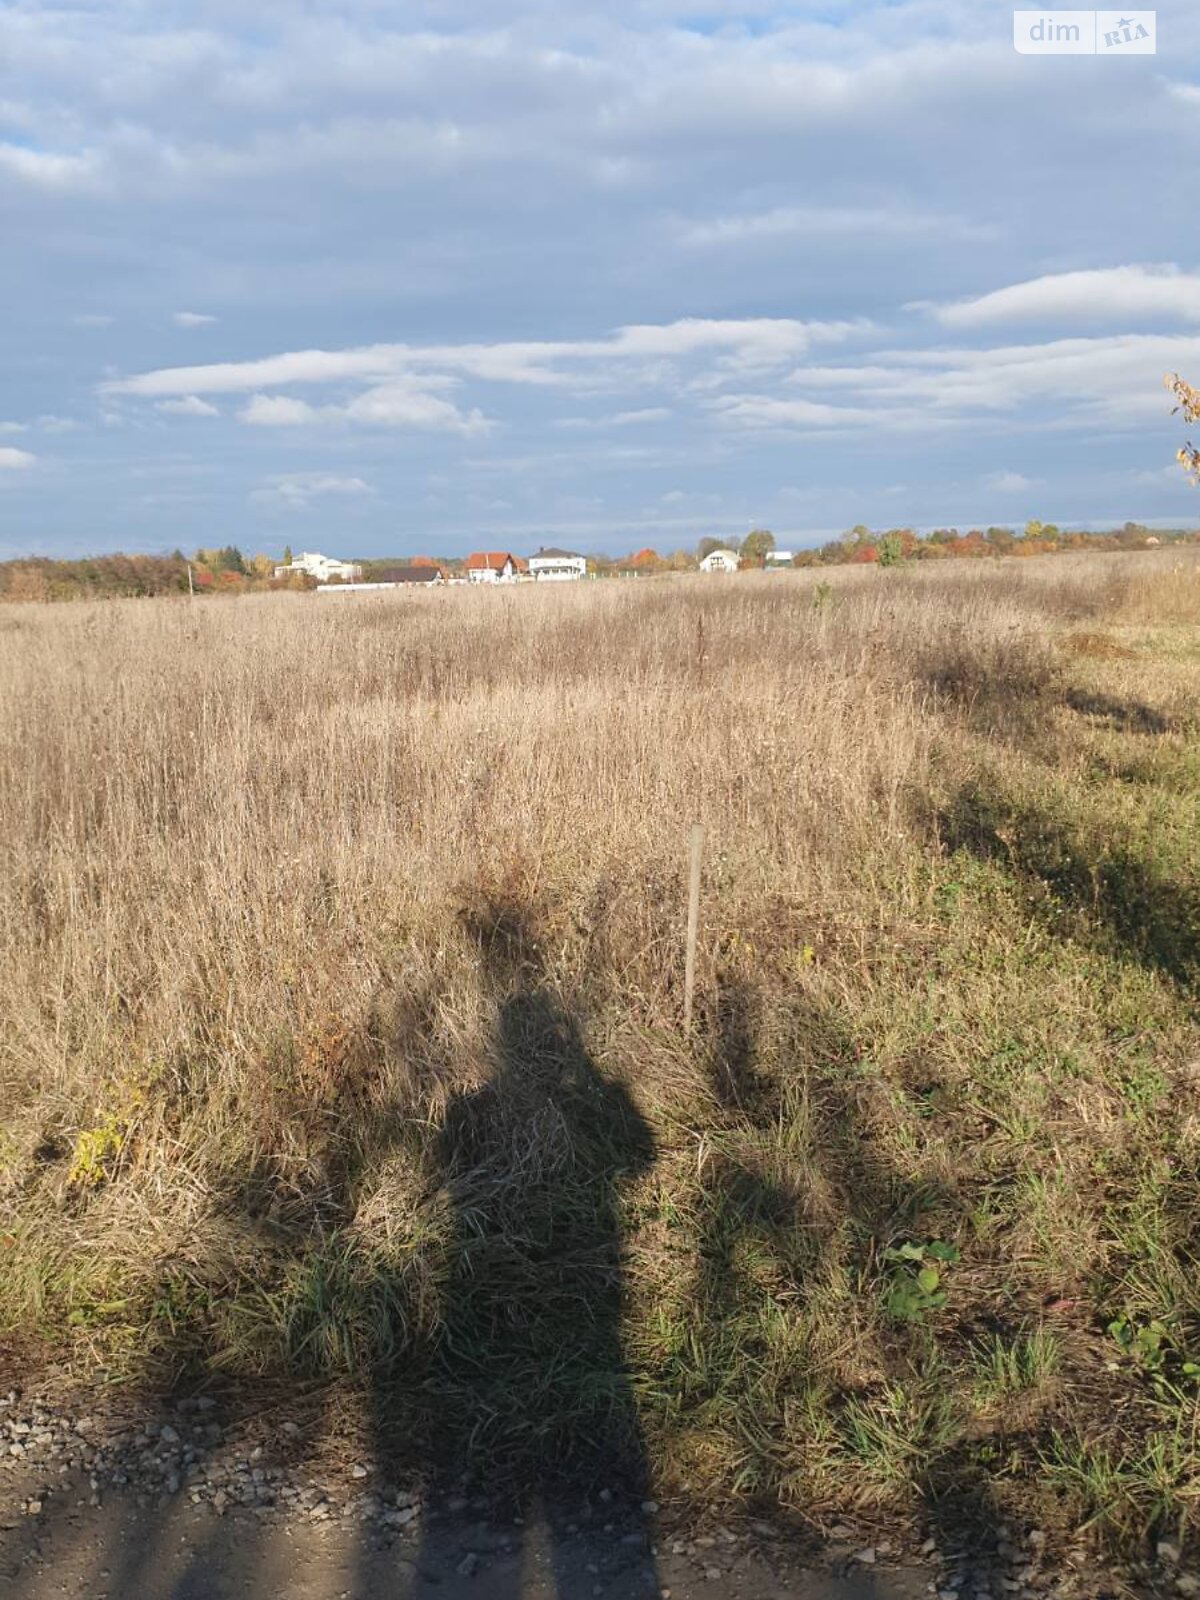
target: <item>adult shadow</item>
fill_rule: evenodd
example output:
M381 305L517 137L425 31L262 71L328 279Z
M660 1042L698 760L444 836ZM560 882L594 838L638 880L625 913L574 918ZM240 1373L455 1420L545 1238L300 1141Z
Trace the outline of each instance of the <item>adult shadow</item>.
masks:
M443 1309L423 1383L434 1423L425 1440L426 1478L434 1490L466 1484L512 1527L505 1559L488 1574L488 1595L519 1594L533 1528L542 1543L558 1594L580 1593L580 1544L590 1520L613 1523L627 1592L658 1592L640 1508L647 1492L647 1466L630 1379L622 1348L623 1273L622 1191L655 1160L654 1139L626 1088L600 1071L585 1046L578 1017L549 983L534 939L520 910L492 904L464 918L496 1016L485 1081L450 1097L433 1151L431 1187L449 1214ZM376 1469L384 1482L400 1481L413 1458L410 1375L392 1361L378 1364L370 1400ZM446 1565L446 1533L431 1521L424 1532L416 1570L427 1575ZM460 1547L473 1560L470 1536Z

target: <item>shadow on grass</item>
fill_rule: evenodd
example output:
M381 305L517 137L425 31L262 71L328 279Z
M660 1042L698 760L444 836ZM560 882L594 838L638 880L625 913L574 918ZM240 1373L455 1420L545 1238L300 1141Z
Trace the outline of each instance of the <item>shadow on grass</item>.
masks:
M415 1488L430 1505L470 1498L476 1514L503 1516L507 1550L488 1565L488 1594L522 1594L522 1541L533 1533L556 1595L591 1593L580 1541L615 1523L607 1562L629 1597L659 1592L642 1505L650 1491L647 1462L622 1341L625 1291L621 1191L656 1159L653 1134L623 1085L599 1069L586 1048L580 1019L548 981L527 915L515 905L481 900L462 919L495 1020L482 1078L469 1079L469 1064L440 1060L432 1044L434 996L416 996L380 1020L364 1066L347 1059L345 1097L315 1113L299 1102L292 1110L296 1145L314 1151L304 1183L271 1164L233 1177L219 1208L261 1255L277 1310L271 1338L283 1342L284 1377L302 1388L317 1378L365 1377L370 1484L382 1517L361 1528L361 1592L376 1593L392 1542L423 1529L417 1546L396 1547L396 1580L417 1585L431 1572L455 1586L445 1525L424 1520L407 1528L404 1493ZM330 1421L319 1389L291 1414L287 1454L292 1475L317 1454ZM205 1328L180 1327L176 1348L159 1353L169 1366L203 1382ZM204 1593L204 1574L229 1537L217 1523L172 1594ZM122 1593L137 1594L151 1578L154 1558L146 1547L116 1553ZM238 1555L244 1569L264 1542L251 1528Z
M1056 932L1118 952L1187 986L1194 986L1200 973L1200 885L1168 877L1153 863L1119 840L1098 838L1047 811L979 785L967 785L937 819L940 835L950 850L965 850L982 860L1002 863L1031 889L1041 918Z
M472 1495L504 1512L509 1558L486 1571L487 1593L504 1599L524 1592L520 1555L532 1556L535 1527L552 1591L563 1600L592 1592L579 1537L614 1522L623 1597L657 1594L657 1576L642 1505L651 1481L623 1334L627 1298L623 1191L657 1160L655 1138L630 1094L588 1054L580 1015L548 980L528 913L514 904L481 900L463 918L494 1020L484 1071L471 1081L433 1045L435 995L417 995L381 1022L345 1102L320 1110L328 1134L304 1184L265 1169L234 1182L224 1204L245 1226L286 1230L285 1380L364 1373L373 1492L387 1509L397 1490L420 1485L432 1505ZM956 1229L961 1209L953 1191L890 1162L871 1096L885 1089L863 1062L843 1012L818 1000L793 1002L786 1037L765 1033L761 994L726 978L699 1027L698 1060L708 1099L696 1108L701 1150L688 1227L679 1240L694 1273L690 1315L698 1357L690 1372L637 1372L672 1394L689 1429L724 1411L743 1441L741 1466L721 1460L712 1492L735 1491L776 1520L780 1483L796 1465L790 1419L813 1393L834 1428L850 1406L869 1407L887 1384L920 1386L930 1330L896 1325L842 1393L821 1374L829 1354L806 1349L797 1331L821 1290L845 1278L844 1311L857 1316L891 1245ZM929 1433L914 1483L929 1520L945 1537L987 1543L1000 1520L987 1471L960 1441L946 1449ZM432 1572L457 1591L445 1525L424 1519L417 1544L385 1523L358 1527L357 1594L375 1594L390 1565L402 1593ZM230 1531L215 1521L171 1595L199 1595ZM327 1420L318 1393L302 1411L290 1448L293 1475L317 1452ZM153 1545L110 1556L123 1595L154 1586ZM376 1212L391 1172L411 1195L408 1233L387 1237L404 1205ZM267 1562L267 1531L242 1530L241 1569ZM802 1511L782 1521L793 1534L814 1534ZM851 1586L857 1600L876 1592L866 1574Z
M704 1157L696 1230L695 1335L688 1352L689 1407L700 1415L726 1413L740 1438L739 1490L759 1514L819 1543L818 1519L792 1494L783 1513L777 1485L801 1462L789 1460L786 1419L820 1395L826 1421L843 1439L836 1473L870 1477L873 1462L853 1456L855 1432L864 1450L879 1449L874 1464L909 1476L916 1518L935 1536L939 1550L966 1552L982 1580L1014 1515L1000 1504L979 1441L965 1436L946 1395L932 1391L926 1368L939 1343L964 1344L967 1331L887 1315L873 1332L859 1325L861 1300L851 1313L858 1347L837 1377L830 1344L845 1347L850 1324L838 1321L836 1285L857 1275L876 1281L880 1292L917 1269L888 1256L900 1244L958 1235L964 1201L944 1180L902 1170L886 1155L876 1122L887 1110L869 1103L880 1086L863 1064L848 1022L835 1005L812 1002L796 1007L789 1050L791 1072L782 1078L757 1057L753 995L735 982L724 983L712 1008L708 1073L716 1110ZM872 1439L869 1418L900 1394L915 1395L913 1431L887 1442L887 1419ZM786 1317L785 1327L762 1312L769 1299ZM816 1299L833 1287L835 1299L821 1308ZM796 1162L801 1140L807 1159ZM780 1153L781 1134L792 1150Z
M1118 731L1148 734L1163 734L1175 731L1174 720L1157 709L1137 700L1121 699L1096 690L1073 687L1066 690L1065 703L1073 710Z
M490 906L468 916L468 929L480 956L484 986L497 1005L492 1072L480 1086L452 1095L436 1142L433 1177L448 1205L451 1233L440 1328L430 1350L426 1389L436 1401L437 1428L427 1453L426 1475L447 1484L482 1460L518 1527L542 1519L560 1594L568 1593L574 1544L564 1529L601 1490L635 1525L623 1538L641 1568L637 1585L648 1595L658 1591L639 1506L648 1493L647 1464L622 1343L624 1277L620 1190L653 1162L656 1150L649 1128L623 1086L602 1074L585 1049L578 1020L547 984L536 944L522 916L511 907ZM401 1340L375 1367L370 1414L377 1467L384 1481L397 1481L411 1464L410 1377ZM493 1574L489 1593L519 1592L519 1570L508 1585Z

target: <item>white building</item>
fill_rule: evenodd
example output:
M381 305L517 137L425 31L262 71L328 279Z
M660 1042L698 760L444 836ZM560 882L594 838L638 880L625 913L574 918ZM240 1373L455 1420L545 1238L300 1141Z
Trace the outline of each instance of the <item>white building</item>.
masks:
M507 583L519 580L526 570L526 562L508 552L491 551L470 552L465 563L467 580L472 583Z
M285 577L300 572L312 577L321 585L336 580L343 583L353 583L362 581L363 571L362 566L333 559L316 552L303 552L298 556L293 558L290 565L280 565L275 568L275 577Z
M587 569L586 558L573 552L546 547L528 560L529 574L537 581L571 581L585 578Z
M709 553L700 563L700 570L707 573L728 573L737 572L739 568L739 558L735 552L727 549L718 549Z
M766 569L791 567L794 559L794 553L786 550L773 550L766 553L764 565Z

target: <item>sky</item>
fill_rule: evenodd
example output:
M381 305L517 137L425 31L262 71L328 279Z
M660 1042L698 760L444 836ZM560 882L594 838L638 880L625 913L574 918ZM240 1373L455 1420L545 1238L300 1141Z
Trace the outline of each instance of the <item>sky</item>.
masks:
M562 545L589 550L672 549L765 526L798 548L850 527L1200 521L1200 499L1173 459L1187 436L1161 380L1176 369L1200 383L1200 245L1193 192L1200 148L1200 10L1189 0L1158 7L1156 56L1032 57L1014 51L1012 9L989 0L826 0L822 5L723 0L512 0L254 0L104 0L62 5L0 1L0 557L236 544L247 552L316 549L344 557Z

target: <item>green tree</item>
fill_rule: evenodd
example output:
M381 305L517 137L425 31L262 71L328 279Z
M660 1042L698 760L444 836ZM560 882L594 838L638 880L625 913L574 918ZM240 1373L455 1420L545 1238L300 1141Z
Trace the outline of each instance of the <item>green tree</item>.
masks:
M283 565L291 565L293 560L293 554L290 544L285 544L283 552Z
M763 565L767 554L775 549L774 535L767 529L755 529L750 531L741 544L740 553L743 558L758 565Z
M883 535L877 545L879 566L892 567L902 565L904 558L904 543L900 533L894 530Z

